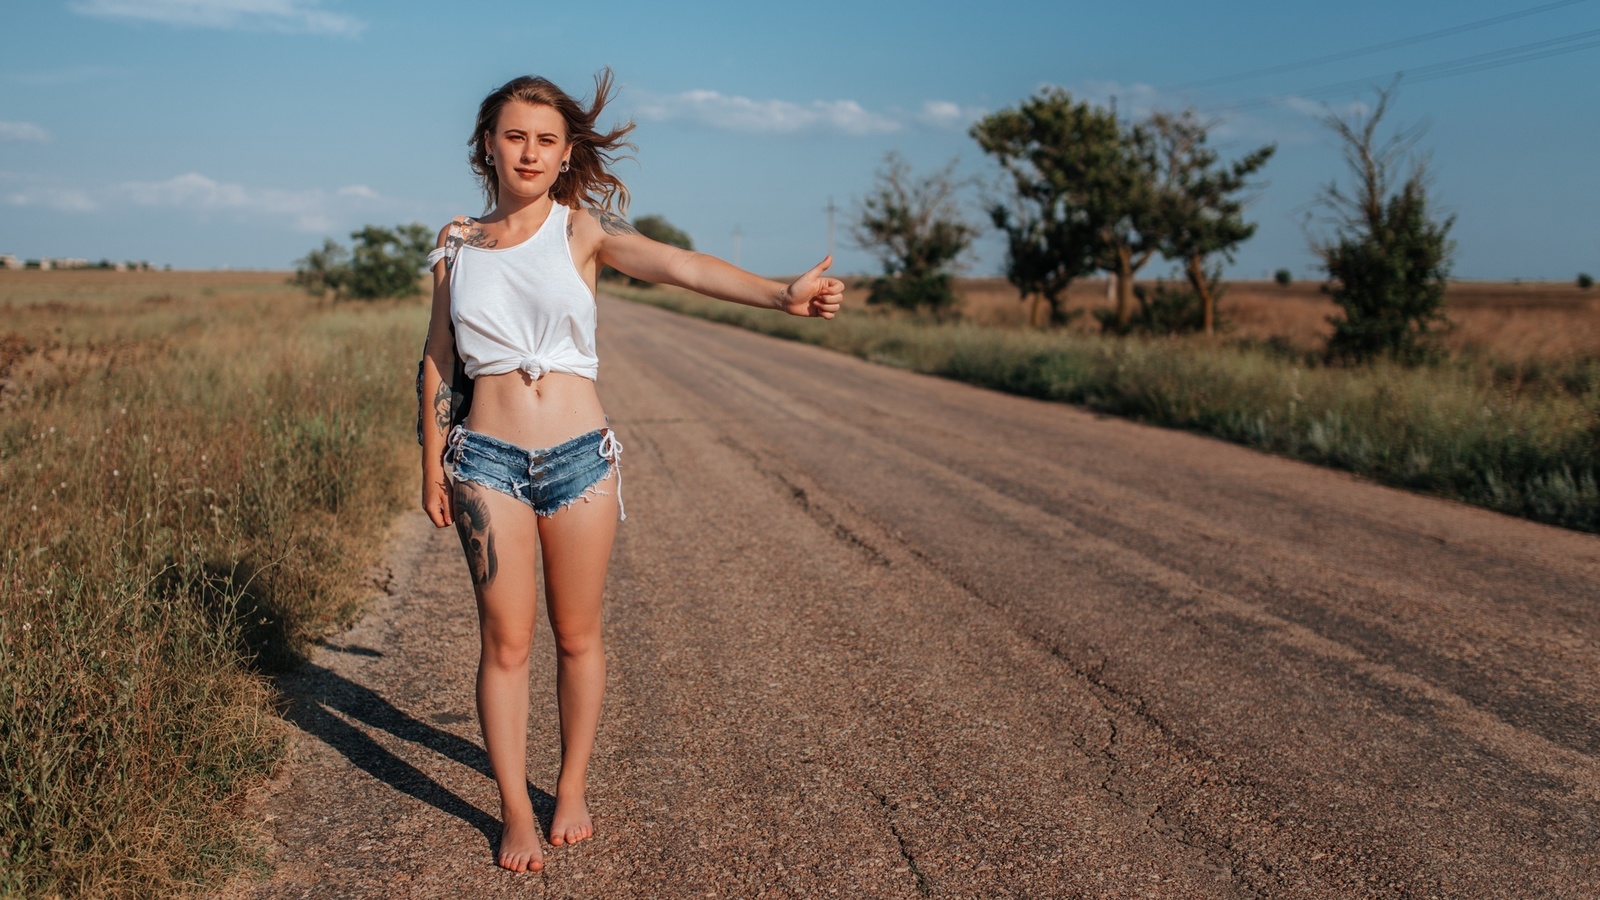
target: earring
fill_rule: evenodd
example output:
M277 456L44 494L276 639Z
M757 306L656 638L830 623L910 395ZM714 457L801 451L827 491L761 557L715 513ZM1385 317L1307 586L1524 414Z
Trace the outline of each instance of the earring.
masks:
M493 167L495 163L494 157L492 153L485 153L485 165Z
M563 173L568 172L570 168L570 166L568 162L564 160L560 167L559 171Z

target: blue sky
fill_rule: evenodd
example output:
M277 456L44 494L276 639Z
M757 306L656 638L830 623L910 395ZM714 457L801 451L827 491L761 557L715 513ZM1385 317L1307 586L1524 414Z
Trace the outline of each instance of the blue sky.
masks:
M1437 203L1455 218L1458 277L1571 279L1578 271L1600 272L1600 103L1600 0L1459 0L1453 3L1126 2L1121 4L812 2L805 4L498 4L351 0L70 0L9 5L0 39L0 254L148 260L181 268L287 268L309 248L365 224L422 221L436 227L455 214L480 212L482 202L464 162L467 136L481 96L517 74L540 74L587 96L595 70L611 65L623 89L613 111L638 122L636 159L618 168L634 194L633 215L659 213L691 234L699 249L731 258L738 228L742 264L767 273L797 272L826 252L828 199L838 204L838 272L872 272L872 257L850 245L846 223L888 151L899 150L922 172L954 159L977 184L967 195L968 216L983 225L982 186L998 173L965 132L974 116L1017 104L1048 84L1106 103L1129 116L1190 106L1220 120L1212 141L1231 157L1270 141L1279 146L1249 213L1259 227L1230 274L1255 278L1282 266L1308 278L1314 267L1299 221L1321 183L1344 178L1335 145L1315 118L1325 103L1342 110L1406 70L1390 119L1397 125L1424 121ZM998 274L1003 252L989 233L967 261L969 274ZM1420 41L1409 38L1533 10L1541 11ZM1489 65L1474 71L1426 68L1463 59ZM1388 42L1399 45L1355 55L1345 53ZM1284 68L1341 53L1346 58Z

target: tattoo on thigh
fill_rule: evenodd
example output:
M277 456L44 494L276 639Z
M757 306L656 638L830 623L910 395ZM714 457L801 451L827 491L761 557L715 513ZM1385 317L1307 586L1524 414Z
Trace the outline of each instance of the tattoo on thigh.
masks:
M624 219L617 215L608 211L589 209L589 214L595 218L607 234L616 235L639 234L638 230Z
M458 483L455 488L456 526L474 587L486 587L492 582L497 572L497 560L490 523L488 506L476 487L466 483Z

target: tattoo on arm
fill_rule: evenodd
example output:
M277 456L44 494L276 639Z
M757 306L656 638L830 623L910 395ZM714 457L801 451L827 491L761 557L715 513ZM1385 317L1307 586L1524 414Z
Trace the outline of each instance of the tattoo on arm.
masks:
M450 428L452 420L452 414L455 407L455 397L452 386L448 380L441 380L433 400L435 426L441 432L447 432Z
M473 585L477 587L487 587L497 575L497 561L488 508L477 486L468 482L456 482L455 487L456 527L466 559Z
M588 209L588 213L595 218L606 233L614 236L618 235L641 234L638 230L624 219L611 212L593 209Z

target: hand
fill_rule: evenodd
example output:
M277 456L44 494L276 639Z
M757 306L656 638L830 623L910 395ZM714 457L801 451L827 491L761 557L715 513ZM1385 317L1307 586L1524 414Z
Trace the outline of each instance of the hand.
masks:
M442 469L435 472L425 472L422 487L422 507L437 529L454 524L453 495L449 481L444 475Z
M832 263L831 254L787 286L781 296L780 308L792 315L830 319L840 310L844 285L841 280L823 275Z

